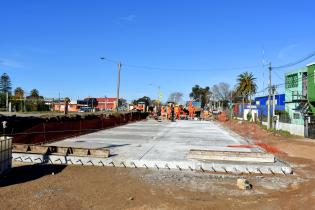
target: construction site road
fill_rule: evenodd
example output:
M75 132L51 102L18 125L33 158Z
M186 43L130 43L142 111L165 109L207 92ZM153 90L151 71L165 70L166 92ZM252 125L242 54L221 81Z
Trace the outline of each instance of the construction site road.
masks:
M291 173L291 168L286 164L276 159L276 162L262 163L244 159L243 161L237 162L229 162L229 156L223 157L224 161L217 160L215 161L204 161L192 160L188 158L190 150L207 150L223 152L231 152L240 153L244 152L249 154L254 153L262 154L266 153L259 147L232 147L235 145L247 145L251 142L243 138L231 131L221 126L217 123L209 121L178 121L174 122L164 121L160 122L153 120L144 121L133 123L89 134L71 138L48 144L50 146L68 147L93 149L100 148L106 148L110 149L111 156L107 159L105 164L110 165L124 167L133 167L137 168L144 167L162 169L160 168L173 169L207 170L215 172L269 173ZM99 163L99 158L93 165Z
M36 164L22 163L14 161L12 170L4 177L0 178L0 197L1 209L20 209L27 210L40 209L51 210L58 209L62 210L109 209L234 209L255 209L259 210L274 209L315 209L315 175L314 171L315 165L315 141L294 136L282 136L265 130L257 124L233 120L221 124L246 138L250 138L275 149L277 157L290 163L294 168L294 175L286 176L277 176L263 175L259 176L227 174L217 174L202 172L158 170L152 169L139 169L115 167L100 167L69 165ZM236 186L239 177L248 179L253 186L252 190L241 190Z

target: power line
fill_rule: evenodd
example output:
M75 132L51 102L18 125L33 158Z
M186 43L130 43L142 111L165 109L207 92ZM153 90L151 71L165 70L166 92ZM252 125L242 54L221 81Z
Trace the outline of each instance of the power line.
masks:
M292 62L287 64L274 67L271 68L275 69L279 69L288 67L296 65L305 61L309 59L314 56L315 56L315 51L312 52L306 56L301 58L294 62Z
M284 79L275 71L272 72L281 80L284 81Z
M133 65L125 64L126 67L134 68L139 69L157 70L164 71L218 71L235 70L250 69L257 68L261 68L261 66L260 65L256 65L239 67L227 67L209 68L200 68L202 69L196 68L179 68L161 67L143 66Z
M139 65L134 65L123 63L124 66L127 67L138 69L156 70L167 71L211 71L216 70L220 71L229 70L239 70L246 69L261 68L261 65L255 65L232 67L227 67L209 68L182 68L164 67L145 66ZM118 61L111 59L103 57L100 59L106 60L112 63L116 64L120 63Z
M281 79L285 82L284 83L280 83L273 86L277 87L280 87L285 85L286 83L284 79ZM308 79L313 79L315 76L315 72L307 76ZM258 94L268 89L268 87L266 87L262 89L261 90L256 92L255 94ZM299 77L297 81L302 81L303 79L303 77Z
M154 70L171 71L216 71L235 70L254 69L263 67L263 68L268 66L267 63L266 65L263 57L263 65L253 65L245 66L239 67L241 66L233 67L227 67L207 68L200 68L202 69L194 68L183 68L163 67L145 66L139 65L124 64L124 66L127 67L138 69ZM272 69L279 69L288 67L296 65L305 61L315 56L315 51L314 51L309 54L308 55L301 58L296 61L286 64L278 66L273 66ZM100 59L103 59L115 64L118 64L119 62L115 60L108 58L103 57Z

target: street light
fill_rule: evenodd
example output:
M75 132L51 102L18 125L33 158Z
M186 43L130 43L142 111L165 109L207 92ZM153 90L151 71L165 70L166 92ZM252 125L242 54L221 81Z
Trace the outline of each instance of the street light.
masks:
M160 86L152 83L148 84L151 86L156 86L158 89L158 95L157 99L158 101L158 105L159 105L161 97Z
M106 60L116 64L118 65L118 72L117 87L117 94L116 105L116 109L118 112L119 100L120 84L120 76L121 66L122 66L121 62L117 62L112 60L110 60L104 57L99 58L102 60Z

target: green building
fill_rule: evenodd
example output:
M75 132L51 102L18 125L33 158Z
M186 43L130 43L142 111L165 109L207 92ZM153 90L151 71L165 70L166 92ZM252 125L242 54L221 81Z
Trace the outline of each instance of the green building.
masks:
M305 117L311 116L315 116L315 63L307 65L307 66L285 74L285 109L289 114L292 124L304 125L304 121Z
M308 93L307 93L309 105L309 109L312 114L315 113L315 63L314 63L307 65L308 75L308 84L307 82Z
M308 82L307 84L308 78L308 69L307 67L303 67L294 71L286 73L285 76L285 109L289 114L291 121L292 124L304 125L304 116L308 114L308 106L307 93L308 87L307 89Z

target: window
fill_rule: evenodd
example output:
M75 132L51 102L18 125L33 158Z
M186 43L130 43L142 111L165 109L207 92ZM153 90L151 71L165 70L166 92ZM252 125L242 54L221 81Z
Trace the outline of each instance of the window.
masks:
M296 73L288 75L287 75L285 80L285 84L286 88L291 88L298 87L298 74Z
M298 113L294 113L293 116L294 119L300 119L300 114Z
M273 104L273 100L271 96L270 104L272 107ZM269 104L269 100L267 100L266 103L267 106ZM277 105L277 99L275 99L275 105Z

